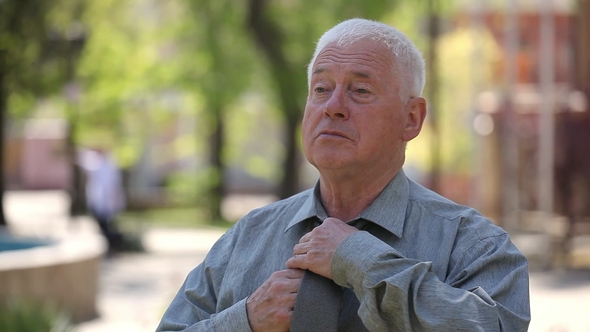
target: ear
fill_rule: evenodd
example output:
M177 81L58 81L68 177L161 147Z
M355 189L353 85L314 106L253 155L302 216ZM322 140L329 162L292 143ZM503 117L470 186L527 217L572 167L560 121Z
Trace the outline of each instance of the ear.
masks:
M405 107L405 113L406 121L402 138L406 142L411 140L415 138L420 133L427 113L426 100L421 97L412 97Z

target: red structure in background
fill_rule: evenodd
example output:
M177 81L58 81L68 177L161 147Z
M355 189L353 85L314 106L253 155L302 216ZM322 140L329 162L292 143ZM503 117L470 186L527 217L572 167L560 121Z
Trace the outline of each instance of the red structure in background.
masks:
M566 256L570 251L573 237L583 232L587 232L590 225L590 112L588 102L590 98L590 23L587 18L590 13L590 0L579 0L577 4L577 15L574 20L572 32L573 56L572 74L570 78L573 88L580 92L566 110L558 115L556 126L557 131L555 176L556 182L556 203L557 211L564 214L567 218L569 226L565 237L561 244L561 253Z
M561 259L566 257L571 248L571 239L581 232L590 219L590 113L588 109L588 102L590 95L590 24L587 18L590 14L590 0L579 0L575 14L564 12L555 12L553 16L554 54L553 70L555 91L553 112L555 121L554 164L554 212L567 218L566 234L559 239L556 258ZM500 106L493 114L496 129L493 135L492 153L494 164L487 167L495 168L504 180L494 192L495 196L488 205L500 210L490 214L498 216L502 215L502 209L508 208L502 203L503 189L506 185L506 165L511 157L506 155L505 135L515 135L517 147L517 170L518 208L522 211L539 211L538 156L540 152L539 135L547 134L539 131L540 111L544 99L541 90L540 68L541 48L541 12L537 10L517 13L518 28L511 32L506 32L507 14L502 12L485 12L480 19L503 49L504 55L502 65L496 68L495 78L500 85L507 83L505 67L510 59L510 50L506 49L507 33L515 33L518 40L516 49L512 51L515 70L513 86L509 86L510 97L503 95L498 97Z
M539 54L541 50L540 34L541 16L540 12L522 12L517 15L518 23L518 28L517 39L518 39L516 84L539 84ZM555 31L554 29L555 61L554 65L555 79L555 83L570 83L573 69L571 65L573 57L573 45L572 45L575 20L573 14L558 12L553 15ZM484 14L483 19L484 23L496 40L499 45L505 45L506 34L505 23L506 17L505 13L492 12ZM504 68L497 68L496 77L499 83L503 80ZM508 59L508 50L504 49L504 59Z

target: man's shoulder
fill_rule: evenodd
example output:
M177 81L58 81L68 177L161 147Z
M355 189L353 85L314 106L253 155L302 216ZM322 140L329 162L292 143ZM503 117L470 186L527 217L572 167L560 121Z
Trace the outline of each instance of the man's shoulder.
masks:
M504 230L494 224L491 220L484 216L478 211L475 208L459 204L421 185L410 180L410 190L409 199L414 208L418 208L431 215L445 220L457 222L459 227L466 231L472 231L476 237L480 239L505 234Z
M430 213L446 219L454 219L466 213L472 213L475 211L473 208L459 204L409 179L409 198L410 204L418 205Z

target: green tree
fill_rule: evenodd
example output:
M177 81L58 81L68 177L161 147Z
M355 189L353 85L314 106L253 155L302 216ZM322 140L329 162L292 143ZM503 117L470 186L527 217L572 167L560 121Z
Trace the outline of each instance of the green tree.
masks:
M200 120L193 144L177 144L193 149L192 156L206 149L208 164L205 170L198 168L199 174L191 177L179 176L181 186L199 186L191 192L203 193L198 201L209 209L211 221L221 219L221 200L224 194L225 163L224 150L226 136L224 122L225 110L239 98L249 83L254 56L243 29L244 7L229 1L209 1L201 0L164 2L140 0L104 1L90 3L85 20L90 33L78 73L84 91L81 102L85 105L80 117L84 135L78 139L88 145L117 141L116 149L124 167L140 162L141 152L155 132L160 132L170 126L172 109L162 101L172 94L181 100L178 112L189 113ZM184 136L176 141L185 141Z
M224 154L226 141L225 121L224 117L229 106L233 104L247 88L251 76L254 58L247 37L243 31L245 8L243 3L227 0L210 1L206 0L192 0L190 4L190 10L186 22L188 35L184 35L183 49L194 58L181 64L187 68L193 68L195 55L205 59L206 70L199 73L189 70L185 71L185 81L189 83L186 88L198 90L204 101L205 119L210 129L208 133L209 178L207 199L206 203L210 216L213 221L222 219L221 208L221 202L225 194L226 163Z
M37 97L51 95L61 90L70 73L72 58L67 56L74 47L71 36L65 35L71 25L71 16L57 16L58 9L71 4L67 1L15 0L0 1L0 174L3 174L4 127L9 114L23 114L29 112L34 107ZM7 225L2 204L0 204L0 225ZM3 177L0 181L0 203L4 192L4 182Z

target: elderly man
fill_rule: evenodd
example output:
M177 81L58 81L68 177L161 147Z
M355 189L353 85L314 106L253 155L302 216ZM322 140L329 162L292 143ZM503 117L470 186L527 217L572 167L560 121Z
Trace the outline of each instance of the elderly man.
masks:
M402 33L384 24L361 19L351 19L336 26L321 36L308 70L309 93L302 126L303 146L306 159L319 170L320 178L315 187L289 198L250 212L218 240L202 263L191 272L162 319L158 331L488 331L526 331L530 319L529 306L527 261L510 241L508 234L474 210L454 203L408 179L403 171L406 144L420 133L426 113L426 103L421 94L424 84L424 62L418 50Z

